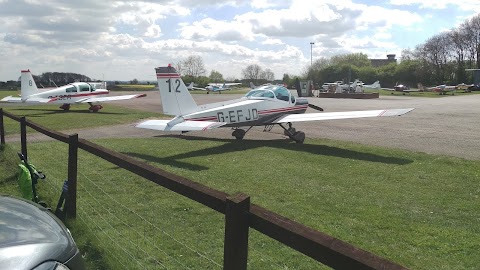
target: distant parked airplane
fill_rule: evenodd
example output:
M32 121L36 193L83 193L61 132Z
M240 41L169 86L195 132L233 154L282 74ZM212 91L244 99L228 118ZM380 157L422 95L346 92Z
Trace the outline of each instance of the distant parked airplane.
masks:
M98 102L105 102L123 100L142 97L146 96L146 94L127 95L115 96L107 96L110 92L105 89L96 89L93 84L82 82L76 82L56 88L41 91L37 88L30 70L21 70L21 97L15 97L9 96L2 99L1 101L6 102L39 104L44 103L59 104L63 104L60 108L64 110L69 110L71 104L88 103L90 106L89 111L96 112L103 108Z
M204 88L198 87L194 87L193 81L190 85L187 86L187 89L192 90L198 90L207 91L207 95L208 94L211 92L217 92L221 93L221 91L233 90L232 89L232 88L228 86L240 85L242 83L225 83L221 84L215 83L210 83Z
M367 84L363 84L363 88L375 89L380 90L381 88L380 82L378 80L376 81L372 84L368 85Z

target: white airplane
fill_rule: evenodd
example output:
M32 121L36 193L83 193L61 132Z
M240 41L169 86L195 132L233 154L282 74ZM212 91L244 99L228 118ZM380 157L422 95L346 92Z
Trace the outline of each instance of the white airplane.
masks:
M110 92L105 89L96 89L93 83L77 82L51 89L47 89L42 91L37 88L30 70L21 70L21 97L15 97L9 96L4 98L0 101L7 102L41 104L39 103L62 104L61 109L68 111L71 104L75 104L86 103L90 104L89 112L97 112L104 107L97 103L102 102L124 100L146 96L146 94L111 96L107 96Z
M221 91L224 91L231 90L233 89L228 86L240 85L242 83L225 83L221 84L215 83L210 83L204 88L198 87L194 87L193 81L188 87L187 85L187 89L192 90L200 90L207 91L207 95L208 94L211 92L217 92L221 93Z
M408 94L415 92L419 92L423 91L422 88L419 87L418 89L412 89L406 85L400 84L397 83L394 87L395 88L380 88L380 89L393 92L391 93L393 96L394 92L402 92L403 95Z
M439 93L439 95L445 95L449 92L451 92L453 96L454 95L458 87L463 87L463 85L452 86L444 85L446 84L439 85L432 87L425 87L420 83L419 82L418 86L420 89L424 89L424 91L428 91L435 92Z
M163 131L177 131L181 132L196 131L203 131L221 127L229 127L234 129L232 135L240 141L253 126L265 126L265 131L269 131L275 124L284 129L284 134L297 143L304 143L305 133L292 128L292 123L306 121L372 117L397 116L410 112L414 108L402 109L377 110L321 113L312 113L304 114L308 107L318 110L323 111L320 107L308 103L307 98L296 98L284 86L272 85L262 86L252 90L240 99L211 104L197 105L174 67L170 66L156 68L156 72L164 114L175 115L174 119L166 120L148 120L140 123L135 127ZM246 130L240 127L249 127Z
M378 80L376 81L372 84L369 85L365 84L361 85L363 86L363 88L373 89L377 89L377 90L381 89L381 86L379 81Z

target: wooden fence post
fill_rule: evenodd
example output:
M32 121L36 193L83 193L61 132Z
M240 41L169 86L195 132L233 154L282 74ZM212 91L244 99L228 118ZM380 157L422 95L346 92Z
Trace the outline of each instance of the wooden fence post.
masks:
M0 143L1 145L5 145L5 136L4 121L3 108L0 108Z
M21 151L27 161L28 161L27 148L27 138L26 123L26 119L24 116L20 118L20 122L21 140Z
M66 216L70 218L76 218L76 210L77 186L78 152L78 134L74 134L69 136L69 145L68 168L68 193L65 204L66 212Z
M247 270L248 247L249 219L248 221L250 206L250 196L241 193L239 193L226 198L225 229L224 254L224 261L223 270Z

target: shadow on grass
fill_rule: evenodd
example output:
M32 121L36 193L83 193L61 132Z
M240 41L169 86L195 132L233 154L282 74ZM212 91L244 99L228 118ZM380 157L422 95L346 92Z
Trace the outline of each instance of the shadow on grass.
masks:
M174 166L191 170L207 170L208 168L204 166L186 163L178 160L189 158L230 153L265 147L278 148L284 150L309 153L311 154L343 158L387 164L404 165L412 163L412 160L357 151L336 147L322 145L302 144L297 144L288 139L264 140L242 140L211 138L200 137L181 135L163 135L155 137L166 137L194 141L208 141L223 142L224 144L213 147L166 157L158 157L146 154L142 154L129 152L124 154L142 159L151 162Z

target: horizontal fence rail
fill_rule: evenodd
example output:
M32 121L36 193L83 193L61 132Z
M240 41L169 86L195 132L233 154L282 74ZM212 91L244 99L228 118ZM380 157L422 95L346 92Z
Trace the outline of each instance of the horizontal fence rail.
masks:
M4 145L4 137L3 116L6 116L54 139L69 144L69 181L76 181L77 168L76 163L71 157L77 158L77 148L79 148L168 189L206 206L226 216L224 251L224 269L246 269L247 265L248 241L248 228L252 228L281 243L335 269L391 269L398 270L407 268L340 240L294 221L251 203L249 197L243 194L230 195L224 192L216 190L135 159L129 156L108 149L84 139L78 139L78 135L68 135L52 130L0 109L0 138ZM67 201L67 217L75 217L76 195L70 194ZM22 143L26 138L26 128L21 128Z

